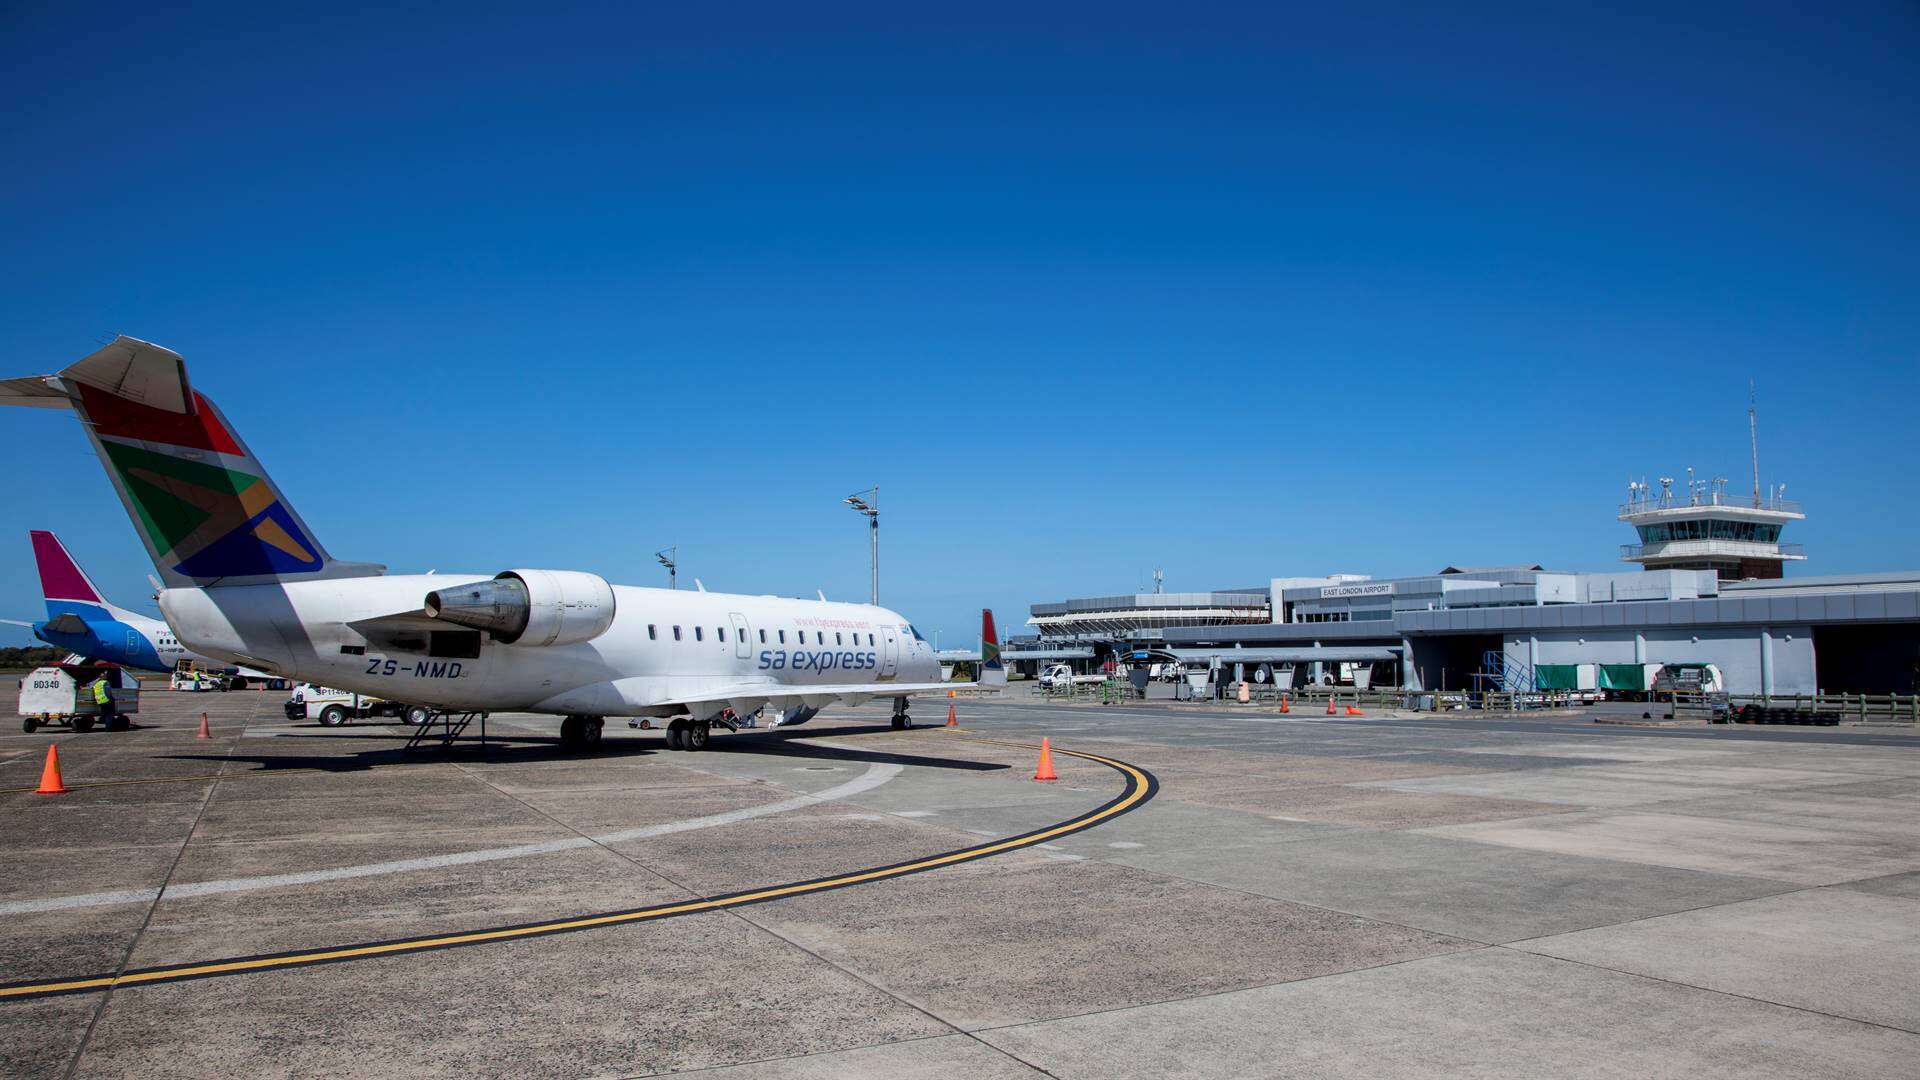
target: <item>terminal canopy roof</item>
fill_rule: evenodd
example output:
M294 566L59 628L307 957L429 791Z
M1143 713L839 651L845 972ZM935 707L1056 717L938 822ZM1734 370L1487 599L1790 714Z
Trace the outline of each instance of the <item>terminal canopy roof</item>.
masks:
M1180 648L1153 650L1156 655L1169 655L1184 662L1272 663L1350 662L1393 661L1401 659L1401 650L1392 646L1336 645L1312 647L1284 648Z

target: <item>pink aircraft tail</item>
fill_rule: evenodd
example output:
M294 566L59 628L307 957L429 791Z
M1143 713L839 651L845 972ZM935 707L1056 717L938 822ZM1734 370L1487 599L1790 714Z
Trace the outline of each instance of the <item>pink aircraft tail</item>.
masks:
M45 599L70 601L100 605L107 604L102 595L52 532L32 529L30 536Z

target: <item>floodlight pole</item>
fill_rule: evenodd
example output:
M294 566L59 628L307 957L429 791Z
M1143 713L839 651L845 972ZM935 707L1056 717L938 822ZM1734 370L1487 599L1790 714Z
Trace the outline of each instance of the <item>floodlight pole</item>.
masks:
M677 545L656 553L656 560L669 571L670 579L670 589L677 589L677 564L675 560Z
M844 501L851 509L866 516L869 521L870 535L871 595L870 604L878 606L878 520L877 495L879 487L875 486L847 497Z

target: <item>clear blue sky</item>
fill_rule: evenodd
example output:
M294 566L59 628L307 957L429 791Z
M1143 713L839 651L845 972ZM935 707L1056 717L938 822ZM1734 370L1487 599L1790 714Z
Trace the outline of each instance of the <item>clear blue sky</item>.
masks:
M1449 562L1609 569L1632 532L1611 517L1628 479L1696 468L1747 482L1746 380L1759 383L1763 472L1807 502L1805 574L1920 567L1920 81L1920 14L1900 2L1798 14L1788 5L1393 7L1101 3L1067 6L612 5L518 15L450 4L436 11L284 14L277 4L162 11L12 3L0 11L2 375L50 372L123 332L180 350L334 555L417 569L585 568L628 583L662 583L651 552L678 543L685 574L718 589L865 597L866 535L841 496L882 484L882 599L961 644L985 604L1017 626L1033 601L1133 589L1162 566L1170 589L1256 585L1277 574L1430 572ZM0 417L12 477L0 550L0 616L39 615L26 530L56 528L109 593L141 598L147 559L69 417L11 409Z

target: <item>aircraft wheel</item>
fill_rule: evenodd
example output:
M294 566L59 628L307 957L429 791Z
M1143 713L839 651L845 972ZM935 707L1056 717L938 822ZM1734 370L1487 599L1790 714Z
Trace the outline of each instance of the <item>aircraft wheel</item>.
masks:
M432 711L423 705L412 705L405 708L402 714L403 722L408 725L418 727L426 724L432 719Z
M560 731L560 738L562 745L570 747L579 747L584 741L585 717L576 715L569 715L564 717Z
M675 718L669 723L666 733L666 745L669 750L678 751L686 749L685 741L687 734L687 721L683 718Z
M892 718L892 728L896 730L904 730L911 726L910 718L904 713L895 713Z
M710 735L710 723L706 721L692 721L682 733L682 749L693 751L705 750L708 746Z
M329 705L322 709L318 717L318 721L322 726L331 727L343 726L347 721L347 711L339 705Z
M597 748L601 742L604 729L604 720L599 717L585 717L583 724L581 738L581 743L584 748L591 749Z

